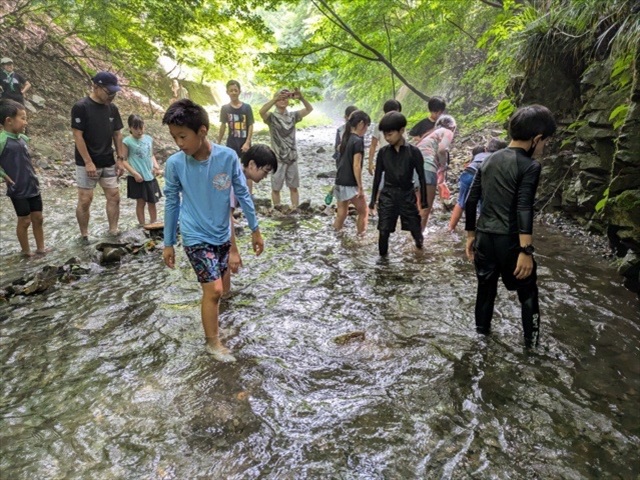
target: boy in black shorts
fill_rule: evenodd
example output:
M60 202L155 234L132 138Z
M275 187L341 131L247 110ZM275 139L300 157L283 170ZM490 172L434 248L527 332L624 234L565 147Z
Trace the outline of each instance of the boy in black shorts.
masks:
M378 222L379 238L379 252L382 257L387 255L390 234L395 231L398 216L400 216L402 229L410 231L413 237L417 248L421 250L423 243L423 238L413 180L414 171L418 174L421 205L427 207L426 188L424 169L424 159L419 149L405 141L404 134L407 122L405 116L395 110L384 115L378 126L388 144L380 149L376 158L376 163L370 208L374 208L383 173L385 177L384 185L380 193L378 201L379 218Z
M1 176L7 185L7 195L11 199L18 218L16 232L23 256L32 256L28 238L28 229L31 224L36 244L36 254L48 253L44 243L42 204L38 179L35 173L27 147L28 138L23 134L27 124L27 114L24 106L14 100L4 99L0 101L0 117L4 129L0 134L0 169L5 173Z
M485 160L476 172L465 207L467 239L466 250L468 258L474 262L478 281L478 287L475 309L476 331L481 334L489 334L497 289L497 283L500 276L507 290L517 290L521 307L525 346L537 346L539 333L539 306L536 269L532 237L533 219L533 205L542 166L532 157L541 155L546 141L556 131L556 123L549 109L540 105L532 105L518 109L510 119L509 132L512 139L508 147L495 153ZM476 228L476 209L479 201L483 202Z

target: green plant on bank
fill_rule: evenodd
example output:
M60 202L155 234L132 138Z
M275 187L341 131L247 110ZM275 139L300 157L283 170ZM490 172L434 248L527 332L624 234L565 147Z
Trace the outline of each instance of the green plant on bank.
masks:
M610 190L608 187L603 193L603 199L599 200L595 206L595 212L599 212L603 211L609 199L609 194Z

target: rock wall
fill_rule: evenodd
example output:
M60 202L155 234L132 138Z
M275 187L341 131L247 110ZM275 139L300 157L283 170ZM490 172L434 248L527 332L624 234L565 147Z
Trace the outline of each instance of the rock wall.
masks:
M625 277L624 282L626 287L640 294L640 63L637 50L628 72L633 80L625 86L611 78L614 65L612 58L594 60L572 78L566 73L575 69L560 65L553 59L528 72L518 89L517 104L541 103L550 107L559 120L559 131L554 143L552 155L544 161L540 189L540 208L563 212L590 230L608 236L612 249L618 258L619 272ZM621 105L628 105L622 124L614 126L615 118L610 120L612 112ZM559 69L563 69L560 82L553 81ZM539 88L544 83L547 89ZM562 102L557 101L564 95Z

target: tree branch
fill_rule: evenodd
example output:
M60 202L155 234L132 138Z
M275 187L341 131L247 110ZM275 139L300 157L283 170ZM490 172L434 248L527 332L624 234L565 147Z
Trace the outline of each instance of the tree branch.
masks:
M487 0L478 0L481 2L485 4L496 8L503 9L504 6L501 1L498 0L494 2L495 1Z
M428 102L430 97L425 94L412 85L408 81L383 54L360 38L338 15L329 5L326 0L311 0L315 7L329 20L354 39L359 44L364 48L372 53L376 60L382 63L393 72L398 79L410 90L420 98Z
M453 21L448 18L445 18L446 21L450 23L458 29L463 33L469 37L474 43L474 44L477 43L477 39L471 35L471 34L466 31L460 26Z

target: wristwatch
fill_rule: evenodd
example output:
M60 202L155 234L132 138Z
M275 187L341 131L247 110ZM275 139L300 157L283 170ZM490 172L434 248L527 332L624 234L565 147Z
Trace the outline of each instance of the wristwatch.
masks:
M524 246L521 246L519 252L528 255L532 255L535 251L535 249L533 245L532 244L528 244Z

